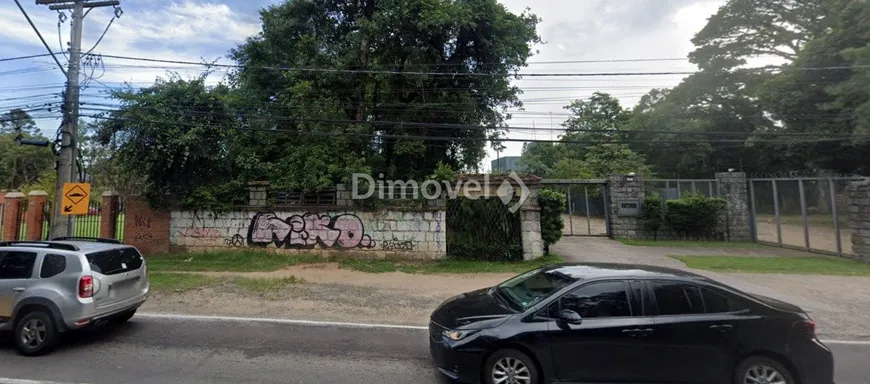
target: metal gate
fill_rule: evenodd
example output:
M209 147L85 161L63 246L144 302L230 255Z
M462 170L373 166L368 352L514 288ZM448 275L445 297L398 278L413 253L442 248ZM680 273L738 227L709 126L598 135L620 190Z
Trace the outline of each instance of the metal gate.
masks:
M854 254L851 244L851 230L848 218L848 198L846 188L850 182L866 180L863 178L843 177L837 178L757 178L748 180L751 214L752 236L756 242L771 245L839 256Z
M563 236L598 236L607 237L611 236L610 213L609 205L610 199L607 181L602 179L582 180L564 179L546 179L541 182L541 188L557 191L566 195L565 209L562 216L564 224Z

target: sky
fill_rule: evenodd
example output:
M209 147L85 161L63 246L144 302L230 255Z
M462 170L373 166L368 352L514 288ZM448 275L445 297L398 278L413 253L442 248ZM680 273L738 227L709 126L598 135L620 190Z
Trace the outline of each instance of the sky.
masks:
M518 13L528 8L542 19L537 29L544 42L534 48L537 52L524 72L537 73L642 72L691 71L697 69L685 59L693 47L690 40L725 0L539 0L500 0L509 10ZM123 14L114 21L94 53L200 62L204 60L232 63L226 58L228 50L260 31L258 10L277 1L257 0L122 0ZM509 138L528 140L558 139L560 125L568 116L564 108L571 100L588 98L595 91L607 92L617 97L625 107L632 107L650 88L676 86L684 76L665 76L524 78L514 82L522 91L523 109L515 112L508 124L513 127L534 127L538 130L515 130L508 133ZM60 121L56 106L65 78L49 56L32 59L0 62L0 113L14 107L53 105L51 112L34 112L39 128L48 136L53 136ZM167 70L139 62L104 58L105 70L96 70L94 80L82 90L82 105L87 107L88 102L105 103L104 87L116 87L125 82L146 87ZM46 49L13 1L3 1L0 9L0 59L46 53ZM59 14L30 0L21 0L22 5L53 51L66 50L69 39L69 17L58 28ZM83 50L90 50L112 19L113 8L95 8L85 19ZM552 63L568 61L617 60L624 59L671 59L675 60L605 63ZM520 156L522 142L508 142L498 156ZM483 165L485 170L497 154L490 149ZM177 67L179 73L193 75L200 71ZM209 79L218 82L224 73L219 71ZM62 64L66 64L65 56L59 55Z

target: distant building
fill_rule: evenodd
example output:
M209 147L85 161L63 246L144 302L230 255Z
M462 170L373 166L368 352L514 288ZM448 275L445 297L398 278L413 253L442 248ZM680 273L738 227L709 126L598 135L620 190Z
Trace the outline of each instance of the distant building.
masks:
M520 169L518 162L521 158L520 156L506 156L491 161L491 172L504 172L519 171Z

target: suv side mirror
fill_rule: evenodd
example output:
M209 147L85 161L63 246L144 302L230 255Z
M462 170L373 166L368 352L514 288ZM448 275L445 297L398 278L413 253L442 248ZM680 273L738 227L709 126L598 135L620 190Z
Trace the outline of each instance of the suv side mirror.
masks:
M565 323L570 324L582 324L582 318L579 314L571 310L565 309L559 312L559 320Z

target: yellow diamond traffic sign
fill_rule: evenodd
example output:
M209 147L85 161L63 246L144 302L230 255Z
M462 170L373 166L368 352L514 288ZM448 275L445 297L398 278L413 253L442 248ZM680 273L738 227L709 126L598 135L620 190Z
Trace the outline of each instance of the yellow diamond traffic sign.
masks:
M62 215L83 215L88 213L88 205L91 186L87 183L64 183L63 196L61 210Z

